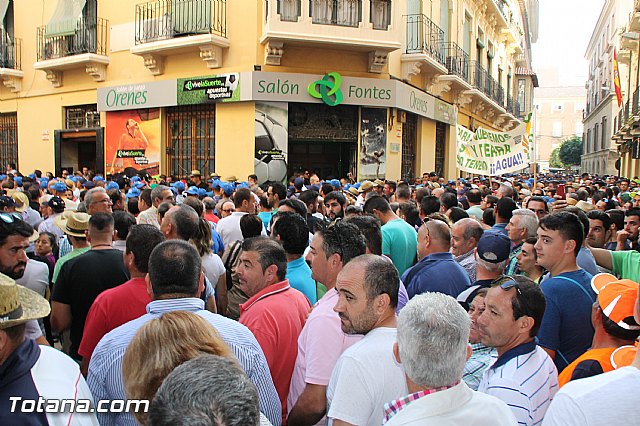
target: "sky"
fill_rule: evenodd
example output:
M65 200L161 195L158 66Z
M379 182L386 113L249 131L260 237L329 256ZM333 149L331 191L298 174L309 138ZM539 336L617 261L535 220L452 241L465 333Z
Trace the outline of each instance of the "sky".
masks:
M539 35L537 43L532 45L532 59L533 69L538 75L540 87L549 87L584 86L587 78L588 70L588 64L584 57L586 49L605 0L539 0Z

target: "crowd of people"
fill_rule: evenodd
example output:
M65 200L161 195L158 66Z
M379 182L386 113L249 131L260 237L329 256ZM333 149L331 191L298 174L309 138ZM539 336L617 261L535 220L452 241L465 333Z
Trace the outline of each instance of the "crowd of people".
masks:
M446 180L433 171L411 181L324 179L306 170L294 175L288 184L259 181L253 174L244 181L193 170L188 177L136 175L99 176L86 168L75 173L23 175L13 168L0 178L0 424L131 425L441 425L544 425L627 424L635 417L634 396L640 394L640 355L636 354L640 327L640 178L557 174L519 174ZM54 401L76 402L62 409Z

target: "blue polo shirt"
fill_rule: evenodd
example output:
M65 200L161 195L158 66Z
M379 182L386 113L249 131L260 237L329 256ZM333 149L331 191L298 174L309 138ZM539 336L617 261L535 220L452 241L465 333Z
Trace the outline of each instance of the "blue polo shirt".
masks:
M311 305L315 304L317 300L316 282L311 277L311 270L303 257L298 258L298 259L288 262L287 267L286 279L288 279L291 286L305 295L309 301Z
M471 284L470 279L464 268L457 263L451 253L447 252L430 254L422 259L414 266L406 271L402 276L402 280L406 286L408 295L410 299L414 296L426 292L437 292L446 294L455 298Z
M496 223L491 227L489 231L494 232L496 232L504 234L506 236L508 236L508 233L506 229L507 223Z

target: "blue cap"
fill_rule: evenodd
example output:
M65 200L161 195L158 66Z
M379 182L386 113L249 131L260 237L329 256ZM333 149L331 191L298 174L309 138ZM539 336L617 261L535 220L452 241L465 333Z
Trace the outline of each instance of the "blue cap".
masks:
M76 176L71 176L67 178L75 183L77 183L79 180L80 179Z
M144 188L145 186L146 185L142 182L135 182L132 187L140 190Z
M214 195L213 191L209 191L211 192L206 192L205 195L207 197L214 197Z
M249 186L247 182L242 182L237 185L237 188L249 188Z
M221 181L218 179L214 179L210 181L211 185L213 189L216 189L221 187Z
M139 189L135 188L131 188L126 194L126 198L132 198L139 197L141 193Z
M185 190L185 186L184 182L180 181L176 181L178 182L171 183L170 186L177 189L179 192L183 192Z
M334 188L339 189L341 188L341 184L339 180L337 179L333 179L329 181L329 184L334 187Z
M39 182L40 188L42 189L46 189L48 186L48 179L44 178L41 178Z
M356 189L360 189L359 188L361 184L360 182L355 182L357 183L353 184L353 188L354 186Z
M141 181L141 179L138 175L134 176L130 178L130 182L137 182Z
M105 188L107 189L105 190L119 189L119 185L115 182L112 181L108 183Z
M99 181L103 181L105 180L103 176L98 175L93 178L94 183L95 182Z
M27 176L33 180L37 179L36 174L34 173L30 174Z
M493 264L497 264L508 259L511 251L511 240L505 235L499 232L489 230L484 232L477 245L477 251L478 257L485 261Z
M95 185L93 181L86 181L83 186L84 186L85 189L91 189L95 187Z
M225 195L229 196L233 193L234 189L233 185L229 183L225 182L222 182L220 186L225 194Z
M455 181L453 180L448 180L448 184L455 184Z
M67 190L67 185L62 182L58 182L54 185L53 185L52 189L59 192L66 192Z
M201 198L203 198L205 197L207 193L206 189L202 188L197 188L198 192L198 196Z
M199 195L198 188L195 186L190 186L186 191L187 194L192 195Z
M0 181L2 181L6 179L7 177L7 175L5 174L0 174Z
M22 177L18 176L17 175L14 179L14 180L18 187L21 187L23 182L22 181Z

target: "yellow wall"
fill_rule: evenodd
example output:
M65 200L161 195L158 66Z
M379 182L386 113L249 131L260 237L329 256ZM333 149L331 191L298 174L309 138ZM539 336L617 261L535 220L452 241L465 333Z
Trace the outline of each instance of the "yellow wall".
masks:
M435 146L436 126L436 122L419 117L417 129L417 147L416 164L417 166L416 175L421 175L424 171L429 172L435 170Z

